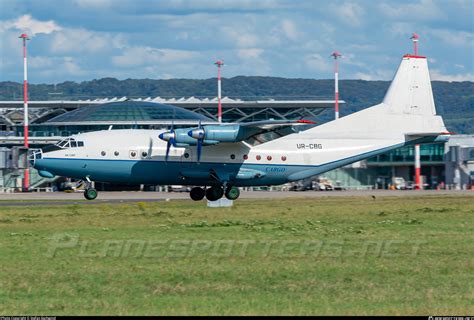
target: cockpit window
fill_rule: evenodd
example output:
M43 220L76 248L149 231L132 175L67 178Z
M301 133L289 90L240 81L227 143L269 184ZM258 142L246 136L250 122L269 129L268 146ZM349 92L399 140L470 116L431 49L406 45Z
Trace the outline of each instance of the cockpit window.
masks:
M61 148L69 148L69 138L65 138L67 139L61 140L61 141L57 143L57 146Z
M57 146L62 149L73 148L79 147L83 147L84 146L84 142L82 141L76 141L75 139L71 138L66 138L57 143L56 146Z

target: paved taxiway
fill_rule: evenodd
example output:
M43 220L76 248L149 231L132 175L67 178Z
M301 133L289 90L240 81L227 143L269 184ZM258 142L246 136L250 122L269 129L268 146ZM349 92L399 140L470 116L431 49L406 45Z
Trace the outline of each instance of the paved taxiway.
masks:
M86 204L115 203L138 202L147 202L177 200L189 200L189 196L187 192L172 192L168 193L158 192L99 192L99 196L96 200L90 201L86 200L81 192L69 193L64 192L42 193L31 192L33 193L8 193L0 194L0 206L21 206L44 205ZM263 191L241 192L241 199L263 199L312 197L316 198L321 197L339 197L344 196L349 197L353 196L358 197L369 197L373 199L379 197L395 197L426 196L432 195L433 196L445 195L450 196L472 196L474 199L474 191L436 190L401 191L383 190L360 190L358 191L306 191L302 192L280 191Z

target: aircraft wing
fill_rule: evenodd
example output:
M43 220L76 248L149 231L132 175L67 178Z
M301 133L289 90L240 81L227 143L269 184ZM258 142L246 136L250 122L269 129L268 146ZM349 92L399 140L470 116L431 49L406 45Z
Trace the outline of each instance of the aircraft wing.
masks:
M312 125L316 124L316 122L308 120L264 120L260 121L248 122L243 123L239 123L240 126L244 128L256 128L261 129L265 131L269 131L282 128L283 127L295 126L302 125Z
M297 132L296 126L313 125L317 123L309 120L262 120L264 121L259 121L243 123L239 124L243 133L241 137L248 143L254 145L262 143L288 135Z
M451 135L455 134L451 132L422 132L418 133L408 133L405 135L407 139L412 141L416 141L420 143L441 142L447 142L449 139L450 135Z
M407 133L406 136L411 137L430 137L444 135L452 135L455 133L449 132L423 132L421 133Z

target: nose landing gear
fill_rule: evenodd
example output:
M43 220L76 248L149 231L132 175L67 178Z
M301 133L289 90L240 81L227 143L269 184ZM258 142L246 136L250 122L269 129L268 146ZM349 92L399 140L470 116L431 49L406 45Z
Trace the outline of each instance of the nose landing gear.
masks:
M86 177L85 186L84 197L88 200L93 200L97 198L98 194L97 190L93 188L91 180L90 181L89 177Z

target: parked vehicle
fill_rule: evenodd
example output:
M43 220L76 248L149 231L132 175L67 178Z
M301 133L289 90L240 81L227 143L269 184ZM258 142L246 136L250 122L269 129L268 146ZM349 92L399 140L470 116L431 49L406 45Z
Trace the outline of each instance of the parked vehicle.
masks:
M392 184L394 188L394 189L399 190L405 190L406 188L406 182L404 178L402 177L393 177L392 180Z

